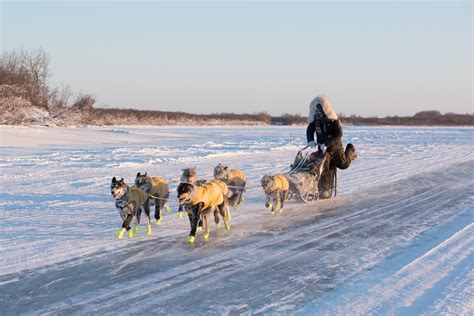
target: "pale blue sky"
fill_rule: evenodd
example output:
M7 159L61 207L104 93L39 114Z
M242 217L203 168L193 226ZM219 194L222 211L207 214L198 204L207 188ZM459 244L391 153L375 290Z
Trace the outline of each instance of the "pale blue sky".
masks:
M200 113L223 112L250 112L265 111L275 114L287 112L306 114L309 102L317 94L327 94L338 113L382 116L389 115L411 115L421 110L436 109L442 112L473 113L473 74L472 51L473 33L471 1L424 2L357 2L269 2L123 2L98 1L86 2L3 2L1 6L1 45L4 50L42 47L50 54L52 71L51 84L67 83L74 89L95 94L100 105L161 110L175 110Z

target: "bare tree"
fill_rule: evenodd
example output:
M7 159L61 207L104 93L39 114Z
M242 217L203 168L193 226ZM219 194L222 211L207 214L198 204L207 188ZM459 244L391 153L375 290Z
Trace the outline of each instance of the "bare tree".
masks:
M76 100L72 106L73 109L78 110L82 112L90 112L93 108L93 106L96 100L95 97L89 94L85 94L79 93L79 94Z
M48 107L53 110L58 110L63 109L67 107L69 103L69 101L73 94L72 90L69 85L62 85L64 86L54 88L49 92L48 97L47 104L48 102Z
M33 103L42 107L47 108L48 106L47 102L48 100L48 88L47 81L49 77L49 66L50 58L43 49L37 49L35 50L31 50L24 53L25 54L26 62L32 77L32 87L31 91L32 95L32 98L37 99Z
M25 90L27 99L34 105L46 108L48 107L48 87L47 83L49 76L49 64L50 60L44 49L38 49L26 51L22 49L21 51L2 52L0 59L0 85L8 85L18 87Z

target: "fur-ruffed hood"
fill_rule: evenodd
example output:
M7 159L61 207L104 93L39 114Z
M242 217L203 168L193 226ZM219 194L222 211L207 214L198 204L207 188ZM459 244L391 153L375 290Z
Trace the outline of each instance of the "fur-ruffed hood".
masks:
M311 103L310 104L309 108L308 123L312 123L316 114L316 106L318 103L322 105L322 108L327 117L332 120L337 120L338 118L336 113L332 107L332 106L328 98L324 95L320 95L316 97L315 97Z

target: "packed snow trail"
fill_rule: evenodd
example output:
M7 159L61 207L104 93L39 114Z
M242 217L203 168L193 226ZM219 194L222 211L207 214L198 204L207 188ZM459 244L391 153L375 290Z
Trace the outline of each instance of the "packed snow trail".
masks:
M19 281L4 285L2 293L8 301L16 303L10 312L54 312L69 313L74 311L108 313L130 310L137 312L151 310L161 313L205 313L210 309L219 312L283 312L296 309L379 264L401 246L406 246L419 235L446 220L453 221L468 214L466 207L472 204L474 180L463 182L465 172L474 167L473 162L462 165L455 173L436 173L446 179L443 185L438 184L437 177L432 174L397 182L387 187L382 187L368 196L356 198L349 196L322 204L318 211L302 205L291 205L285 215L265 220L266 214L256 216L259 222L249 219L238 226L252 225L254 233L238 239L239 227L229 234L220 230L209 243L201 242L195 247L186 245L182 234L176 236L138 243L120 252L99 256L77 265L18 276ZM381 296L388 298L395 295L394 302L399 302L404 295L419 296L446 274L447 264L461 262L472 256L473 240L471 223L453 237L454 243L448 239L445 246L436 246L430 251L443 259L434 265L425 262L426 253L414 261L417 268L406 266L394 275L394 279L376 287L364 297L344 307L345 311L370 311L376 306L385 304ZM409 282L400 273L415 274ZM410 282L416 282L418 288L415 292ZM442 265L443 270L433 273L439 269L436 265ZM374 299L369 300L375 293L379 294ZM397 192L396 196L384 192ZM466 185L467 190L458 190ZM431 282L422 282L425 277Z
M471 132L455 147L444 143L443 133L458 135L459 131L450 129L425 134L410 145L405 138L398 141L406 144L405 153L399 156L400 145L359 145L359 158L349 170L340 173L341 193L337 199L317 202L313 205L288 203L283 214L272 216L263 208L263 193L256 189L249 191L240 210L234 211L230 232L212 227L209 242L198 236L194 246L185 243L189 228L188 219L178 220L167 214L161 227L155 228L152 236L139 238L119 241L113 238L120 221L113 209L108 190L109 176L153 169L146 163L137 162L137 167L108 167L104 170L73 167L66 173L62 167L26 167L43 174L40 185L28 184L23 173L5 167L3 177L16 185L1 192L4 205L14 205L3 210L8 232L0 245L17 259L18 265L10 258L5 259L0 276L0 305L6 314L31 313L69 314L73 312L109 314L120 312L151 312L159 314L294 313L349 313L432 314L456 312L472 313L472 283L474 186ZM250 183L257 183L262 174L286 168L294 156L294 146L280 151L251 153L242 152L218 161L246 170ZM206 152L194 162L206 177L217 162L213 153ZM171 162L154 168L160 174L171 175L182 165ZM24 165L38 155L3 159L5 164L21 161ZM56 193L50 193L44 186L53 179L59 179ZM381 130L388 139L401 131L394 129L376 129L378 136ZM60 162L81 164L84 156L80 151L63 156L76 155L79 159ZM89 194L66 193L71 187L64 188L64 181L69 181L73 188ZM419 163L432 155L440 157L420 168ZM440 142L435 153L431 151L430 136ZM95 160L98 166L106 164L100 153ZM22 194L19 184L34 189ZM373 137L369 129L362 141ZM23 206L26 201L29 209L23 216ZM56 212L57 223L48 208ZM33 228L39 235L28 234ZM68 260L61 259L60 250Z

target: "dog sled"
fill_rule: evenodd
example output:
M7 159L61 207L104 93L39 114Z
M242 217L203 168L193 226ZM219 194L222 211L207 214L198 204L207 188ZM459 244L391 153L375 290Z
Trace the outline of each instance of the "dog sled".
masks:
M298 151L290 170L286 173L290 186L290 193L289 198L306 203L314 202L320 199L326 199L336 195L336 168L332 166L330 155L318 148L316 151L304 151L309 147L307 146Z

